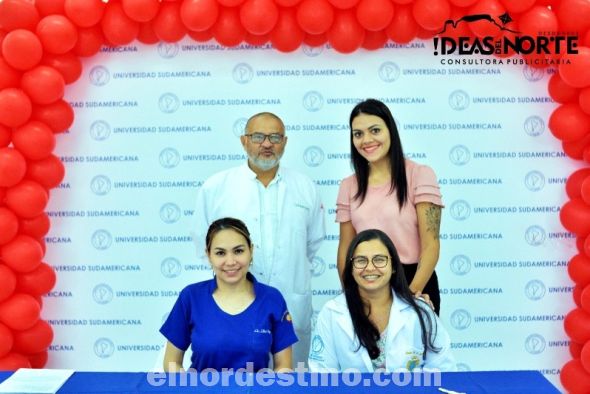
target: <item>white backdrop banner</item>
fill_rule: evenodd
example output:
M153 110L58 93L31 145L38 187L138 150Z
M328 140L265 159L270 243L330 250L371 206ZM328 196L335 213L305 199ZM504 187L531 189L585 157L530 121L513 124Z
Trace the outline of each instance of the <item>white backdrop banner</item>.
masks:
M406 45L391 44L379 51L340 55L328 47L304 47L292 54L280 54L268 46L224 48L214 43L196 43L186 40L177 44L135 45L107 49L85 61L83 78L65 93L77 113L70 132L58 137L58 151L67 168L66 180L52 194L49 211L52 221L46 260L56 269L59 278L55 289L44 298L43 317L53 325L56 337L50 350L49 367L94 370L138 371L151 369L165 341L157 330L184 285L212 277L209 267L198 264L189 235L196 192L204 180L213 173L246 161L239 139L248 116L261 111L276 112L286 123L289 140L282 163L309 175L316 182L326 207L327 236L313 265L315 311L340 292L335 265L338 234L334 206L340 180L351 173L348 122L349 112L358 101L372 96L386 102L396 117L407 157L433 167L438 175L445 204L441 231L442 247L438 268L442 293L442 318L451 335L454 351L462 370L539 369L556 383L560 366L569 359L568 341L562 327L564 316L572 307L572 285L566 273L567 260L574 254L575 238L560 226L558 212L565 199L564 182L577 165L568 160L546 126L548 115L555 106L545 90L552 70L536 70L524 65L448 65L435 56L429 42L421 41Z

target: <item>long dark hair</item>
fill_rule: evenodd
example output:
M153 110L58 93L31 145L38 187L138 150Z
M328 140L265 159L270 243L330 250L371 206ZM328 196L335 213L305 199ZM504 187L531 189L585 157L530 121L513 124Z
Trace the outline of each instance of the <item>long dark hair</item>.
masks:
M347 251L345 266L343 274L343 285L345 297L352 321L355 333L359 340L361 346L366 348L372 360L376 358L381 354L376 342L380 339L380 334L377 328L369 319L369 313L365 313L365 304L360 295L358 285L353 276L353 267L352 258L358 245L364 242L377 239L386 247L391 258L392 274L390 281L390 287L398 298L402 299L413 308L418 317L421 330L421 337L424 348L423 358L425 359L427 349L438 353L439 349L435 347L433 341L436 336L436 322L427 311L428 306L421 302L417 302L409 288L395 246L388 236L380 230L370 229L358 233L353 239Z
M252 244L249 231L247 227L241 220L229 217L225 217L212 222L208 229L206 237L206 249L209 253L212 241L215 235L219 232L223 230L230 229L235 231L242 235L246 239L248 247L251 248Z
M369 174L370 169L367 160L363 158L354 146L352 128L352 122L359 114L373 115L382 119L389 130L391 144L388 154L391 176L391 184L390 193L396 190L398 202L401 209L408 199L407 182L404 154L398 130L394 119L388 107L381 101L374 99L368 99L361 102L354 107L350 115L349 124L351 132L350 135L351 157L352 165L354 169L358 186L358 190L354 197L355 200L360 198L361 205L367 194Z

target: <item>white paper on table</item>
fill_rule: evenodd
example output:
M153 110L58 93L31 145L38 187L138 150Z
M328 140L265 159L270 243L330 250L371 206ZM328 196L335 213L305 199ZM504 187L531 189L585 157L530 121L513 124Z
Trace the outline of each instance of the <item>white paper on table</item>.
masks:
M32 369L22 368L14 372L10 377L0 384L0 393L29 393L34 394L41 393L45 394L47 393L52 394L56 393L74 372L74 370L64 369Z

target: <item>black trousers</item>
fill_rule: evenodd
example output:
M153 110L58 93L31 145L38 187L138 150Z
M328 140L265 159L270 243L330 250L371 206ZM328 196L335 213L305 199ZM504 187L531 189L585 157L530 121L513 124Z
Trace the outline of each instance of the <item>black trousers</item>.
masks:
M422 292L423 293L427 294L434 305L435 312L438 316L440 312L440 292L439 288L438 279L435 270L424 288ZM417 270L418 264L402 264L405 274L408 285L410 284L413 279L415 275Z

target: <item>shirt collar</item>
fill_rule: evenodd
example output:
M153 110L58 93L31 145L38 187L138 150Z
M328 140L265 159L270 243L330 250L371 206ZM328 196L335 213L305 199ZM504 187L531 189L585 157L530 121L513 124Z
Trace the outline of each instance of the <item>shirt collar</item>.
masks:
M255 180L257 179L257 176L255 172L249 167L248 162L247 160L240 168L241 172L243 173L244 177L248 179ZM283 167L279 163L279 167L274 179L270 182L271 184L275 182L278 182L282 180L284 171Z

